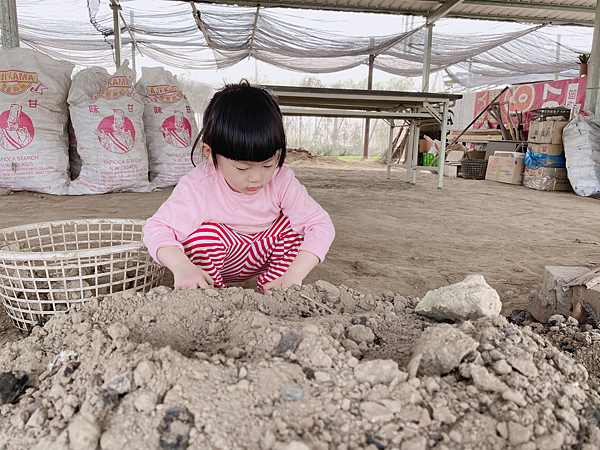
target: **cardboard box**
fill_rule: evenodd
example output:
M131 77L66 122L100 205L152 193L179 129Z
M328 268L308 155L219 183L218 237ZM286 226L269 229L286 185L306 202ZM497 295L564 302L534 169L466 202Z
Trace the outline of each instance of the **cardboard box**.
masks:
M489 161L489 157L493 155L497 152L515 152L519 151L525 152L527 147L527 143L523 141L505 140L506 141L499 140L501 141L488 141L486 148L486 152L485 159Z
M419 142L419 153L427 153L432 144L428 142L428 141L424 139L420 139Z
M523 182L524 158L517 158L497 156L494 155L489 157L485 180L488 180L511 184L521 185Z
M545 191L568 191L572 189L567 176L567 170L564 168L559 168L541 167L537 169L531 169L526 167L524 172L523 185L529 188Z
M516 152L500 151L496 151L493 156L498 156L516 158L524 158L526 153Z
M538 143L538 139L539 135L541 121L531 121L529 125L528 140L529 143Z
M541 153L553 156L558 156L564 154L564 148L562 144L530 144L529 147L533 152L537 153Z
M568 122L564 121L556 121L546 120L548 121L539 122L539 131L535 143L540 144L562 144L562 134L564 129Z

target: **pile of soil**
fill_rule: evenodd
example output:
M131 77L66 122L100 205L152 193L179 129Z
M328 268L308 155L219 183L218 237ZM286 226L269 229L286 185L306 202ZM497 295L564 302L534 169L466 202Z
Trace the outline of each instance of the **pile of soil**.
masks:
M437 323L413 313L417 301L388 291L374 295L320 281L312 285L289 288L265 295L240 287L218 290L173 291L164 285L144 294L125 291L114 296L95 299L32 329L28 337L4 345L0 352L0 448L7 449L171 449L392 449L407 450L492 449L547 450L567 448L592 450L600 443L600 402L597 361L588 356L597 353L600 337L596 330L583 331L575 321L554 319L549 325L527 323L516 325L500 315L457 324ZM453 359L447 354L461 346L460 342L469 342L469 350ZM437 348L431 336L453 336L453 341Z

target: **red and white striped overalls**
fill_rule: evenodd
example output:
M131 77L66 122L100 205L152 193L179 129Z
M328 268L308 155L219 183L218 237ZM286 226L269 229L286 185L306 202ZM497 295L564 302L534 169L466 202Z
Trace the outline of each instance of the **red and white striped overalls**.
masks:
M282 276L296 257L304 237L292 230L289 219L282 214L268 229L262 232L253 234L244 234L237 232L222 224L212 223L203 223L201 227L195 231L182 243L186 254L192 262L208 273L213 279L215 288L224 289L226 283L245 281L259 274L257 284L260 290L265 284Z

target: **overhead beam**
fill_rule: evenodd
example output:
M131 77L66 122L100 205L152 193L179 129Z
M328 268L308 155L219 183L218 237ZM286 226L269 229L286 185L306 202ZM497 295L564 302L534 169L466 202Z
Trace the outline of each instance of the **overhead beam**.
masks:
M266 0L223 0L216 1L202 0L195 0L196 3L219 4L256 7L260 3L260 7L279 8L289 8L318 10L389 14L419 16L425 17L432 12L433 6L438 5L440 1L426 0L418 3L430 3L432 8L422 9L398 8L383 8L376 6L366 6L343 4L324 4L314 2ZM515 15L501 14L492 14L488 15L467 13L452 11L445 16L449 18L461 18L479 20L516 22L523 23L537 23L593 27L594 23L595 8L573 7L570 11L590 13L590 19L577 20L557 19L545 16L527 17L520 17ZM492 6L499 6L519 8L551 10L551 8L537 8L544 3L524 3L516 4L512 2L485 1L481 0L481 5ZM560 8L554 8L558 11L565 12L562 4ZM464 4L469 4L470 0L465 0ZM190 1L188 0L170 0L174 1Z
M438 20L442 18L448 14L465 0L450 0L445 2L442 7L434 11L434 12L427 16L426 21L426 26L432 25Z
M248 55L248 60L250 60L253 47L253 43L255 38L256 28L257 30L257 24L259 16L260 6L257 6L255 16L252 32L251 38Z
M193 14L193 16L198 28L200 29L204 37L208 47L210 49L211 46L208 34L207 33L206 29L202 21L200 13L197 9L194 1L189 1L190 4L192 8ZM207 3L212 3L210 2L204 2Z

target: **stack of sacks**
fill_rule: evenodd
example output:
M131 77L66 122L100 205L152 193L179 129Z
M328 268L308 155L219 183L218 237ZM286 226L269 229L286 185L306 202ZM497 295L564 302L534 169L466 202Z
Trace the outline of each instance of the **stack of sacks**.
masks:
M135 88L145 103L143 117L148 151L150 179L159 187L175 186L180 178L194 168L191 158L192 146L198 134L194 113L176 78L168 71L160 67L154 68L142 67L142 75ZM195 156L202 154L199 148Z
M59 195L66 194L70 183L67 127L68 119L67 97L71 83L71 75L74 65L65 61L59 61L37 51L24 48L0 48L0 187L15 190L27 190Z
M566 163L562 141L562 132L568 122L561 116L547 117L545 121L535 121L530 124L529 144L526 156L523 185L533 189L548 191L553 190L557 191L572 190L567 176Z
M148 181L148 159L143 120L144 104L133 86L135 76L126 60L112 76L102 67L93 67L78 72L74 77L68 98L70 113L77 144L77 152L81 159L81 167L79 175L69 186L69 195L98 194L113 192L150 192L155 186Z

